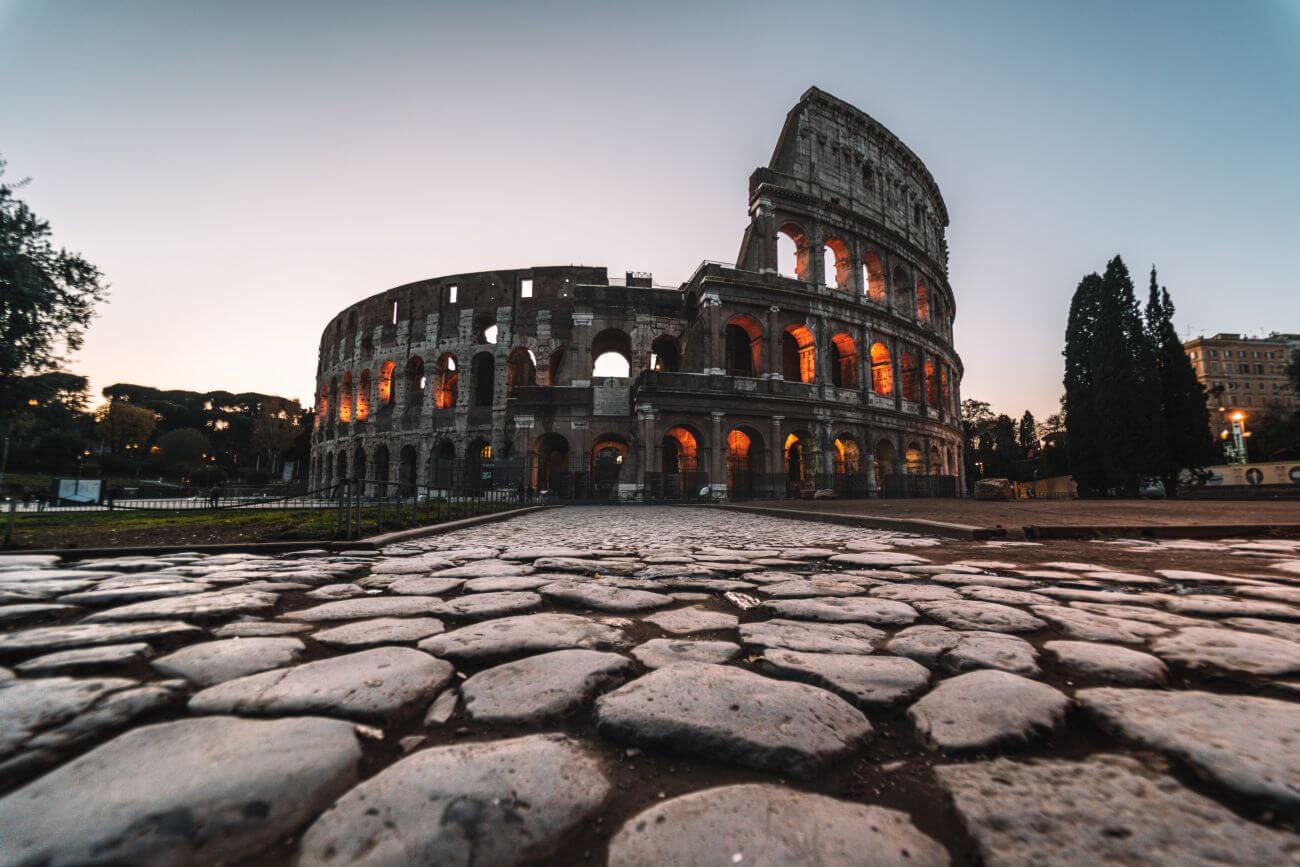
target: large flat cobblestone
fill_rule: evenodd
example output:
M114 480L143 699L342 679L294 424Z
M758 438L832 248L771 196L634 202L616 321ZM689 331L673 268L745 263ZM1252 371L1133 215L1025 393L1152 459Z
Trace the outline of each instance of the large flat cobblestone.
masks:
M1300 541L1250 539L1028 543L951 540L700 508L568 507L367 552L205 556L198 553L75 561L0 555L0 863L315 864L922 864L1133 863L1300 864Z

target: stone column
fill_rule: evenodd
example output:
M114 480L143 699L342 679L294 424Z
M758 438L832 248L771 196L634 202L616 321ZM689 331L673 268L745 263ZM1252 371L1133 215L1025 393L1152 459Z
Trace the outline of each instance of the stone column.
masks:
M917 356L918 362L918 372L919 386L918 403L920 404L922 416L928 417L927 409L929 404L926 371L926 363L928 356L925 350L918 348Z
M710 484L711 491L725 494L727 488L726 477L723 468L723 447L721 425L724 413L720 411L713 411L710 413L712 422L711 427L712 449L711 453Z
M768 343L764 375L770 379L779 380L783 379L781 341L782 335L779 325L778 315L781 308L776 305L770 305L768 316Z
M863 435L864 442L861 455L862 467L866 477L866 489L868 498L875 498L878 494L876 479L876 471L874 459L874 441L870 430L864 430Z
M708 346L708 362L704 372L708 374L726 374L723 327L721 317L721 298L716 292L709 291L704 293L702 300L709 337Z
M594 316L588 312L574 312L573 317L573 357L569 363L572 374L570 385L587 388L591 382L593 363L591 355L591 327Z
M773 415L770 420L771 426L771 443L769 449L770 458L769 463L769 480L781 479L778 486L780 490L784 490L784 474L786 470L784 458L783 438L781 434L781 429L784 416L778 415Z
M890 337L888 342L891 356L891 367L893 382L893 396L895 404L895 409L901 411L902 392L900 344L896 337Z

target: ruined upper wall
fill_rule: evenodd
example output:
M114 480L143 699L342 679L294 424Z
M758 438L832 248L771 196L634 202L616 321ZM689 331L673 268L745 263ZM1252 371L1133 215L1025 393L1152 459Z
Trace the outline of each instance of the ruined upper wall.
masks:
M822 205L876 223L904 237L946 267L945 229L950 224L947 209L935 180L920 158L879 122L861 110L815 87L805 92L796 106L789 112L768 167L754 172L750 181L751 202L788 191Z

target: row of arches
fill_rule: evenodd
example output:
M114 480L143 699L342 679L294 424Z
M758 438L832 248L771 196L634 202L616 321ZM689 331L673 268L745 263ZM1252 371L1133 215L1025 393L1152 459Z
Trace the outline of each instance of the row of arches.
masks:
M892 397L896 385L894 363L890 348L882 341L874 341L864 355L869 366L870 382L861 382L859 372L860 355L856 340L847 332L837 332L831 338L829 381L837 387L848 389L869 387L875 394ZM899 354L897 377L902 399L920 402L924 390L925 402L932 406L951 409L952 381L950 368L931 357L921 361L917 352L905 347ZM756 377L764 374L763 335L761 325L750 316L742 314L732 317L726 324L724 332L726 371L731 376ZM817 356L814 335L806 325L795 324L787 327L781 334L781 376L788 381L810 383L816 380Z
M859 263L855 263L849 243L832 235L820 244L821 270L825 285L844 291L853 291L856 272L865 298L886 307L890 301L885 269L879 254L873 251L864 252ZM900 265L893 268L893 309L902 314L926 323L947 324L942 294L932 292L924 277L911 278L906 269ZM777 270L781 275L806 282L814 282L816 275L813 265L814 246L807 232L797 223L787 221L777 229Z

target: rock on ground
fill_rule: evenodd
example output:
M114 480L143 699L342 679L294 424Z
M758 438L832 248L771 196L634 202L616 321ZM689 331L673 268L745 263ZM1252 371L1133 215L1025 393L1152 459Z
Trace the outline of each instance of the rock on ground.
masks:
M385 647L338 656L285 669L264 672L233 680L202 690L190 699L190 709L198 713L230 713L263 716L321 714L352 719L381 721L394 717L402 717L424 707L452 678L453 669L450 664L414 649L399 647Z
M1199 691L1167 691L1105 687L1077 691L1076 699L1102 726L1133 742L1171 755L1189 764L1197 773L1245 797L1267 801L1293 815L1300 815L1300 713L1294 703L1259 697L1217 694Z
M939 767L934 770L943 788L950 794L964 826L974 839L985 864L992 866L1048 863L1084 867L1109 864L1204 865L1279 865L1293 862L1300 854L1300 838L1253 824L1215 802L1181 786L1174 778L1154 772L1132 757L1101 755L1082 761L1035 760L1015 761L1005 759Z
M908 714L916 725L919 735L931 745L946 752L982 749L1006 742L1027 740L1036 733L1053 730L1062 722L1071 703L1069 698L1051 686L1002 671L982 670L961 675L944 681L910 708Z
M471 718L490 723L533 722L566 714L580 706L598 691L621 682L632 663L620 654L580 649L569 649L536 655L490 668L471 677L461 686L466 711Z
M864 715L836 695L809 685L774 680L739 668L685 662L657 670L599 698L595 709L601 733L626 742L664 746L689 753L797 776L810 776L827 763L850 753L872 730Z
M173 653L154 660L152 666L165 674L181 677L201 687L206 687L237 678L294 664L304 652L304 645L299 639L286 637L266 637L262 638L231 638L191 645Z
M871 654L877 642L886 637L886 633L879 629L864 624L844 623L832 624L810 623L792 620L773 619L764 621L742 624L739 630L742 643L748 648L778 648L815 653L844 653Z
M562 581L548 584L540 588L539 592L547 598L570 606L590 608L596 610L626 613L657 609L670 605L675 601L668 595L647 591L621 588L589 582Z
M890 626L906 626L917 618L916 610L902 602L876 598L859 598L819 597L815 598L768 601L762 606L779 617L827 622L860 622Z
M300 867L324 865L384 865L407 864L506 865L542 860L556 853L565 836L598 811L611 790L598 759L564 736L535 735L519 738L426 749L404 758L345 794L305 832L301 845Z
M517 656L566 648L609 649L626 644L626 637L622 630L576 615L544 613L502 618L473 625L432 637L419 643L420 649L437 656L457 660L479 660Z
M797 867L870 863L874 867L940 867L950 862L944 847L917 830L903 812L848 802L768 784L749 784L722 787L695 792L654 805L626 821L610 842L608 867L711 867L715 865L790 865Z
M1053 654L1061 665L1074 676L1105 681L1130 686L1159 686L1165 684L1167 677L1167 668L1161 660L1149 654L1127 648L1098 643L1071 641L1049 641L1044 644L1044 649Z
M1275 676L1300 672L1300 644L1270 635L1226 629L1193 627L1161 638L1153 643L1152 650L1163 659L1182 663L1193 668L1213 668L1253 675Z
M683 662L696 662L716 664L724 664L736 658L741 650L740 646L731 642L700 640L680 640L659 638L647 641L632 650L632 656L646 668L654 669Z
M380 618L352 622L315 633L311 636L315 641L335 647L361 649L388 644L409 644L442 633L445 627L441 620L429 617L410 618Z
M734 629L738 624L738 618L734 615L711 611L698 607L690 607L660 612L646 616L643 620L654 624L664 631L676 635L683 635L701 632Z
M930 673L923 665L906 658L824 653L809 653L780 649L765 650L762 667L765 671L781 677L804 681L829 690L862 708L882 708L919 694L929 682Z
M257 854L306 822L356 781L361 753L351 724L313 717L261 722L221 717L163 723L133 730L76 759L0 800L0 864L85 864L92 863L201 865L232 862Z
M917 607L926 615L953 629L978 630L1013 633L1036 631L1047 627L1043 621L1019 609L995 603L964 600L952 601L918 602Z

